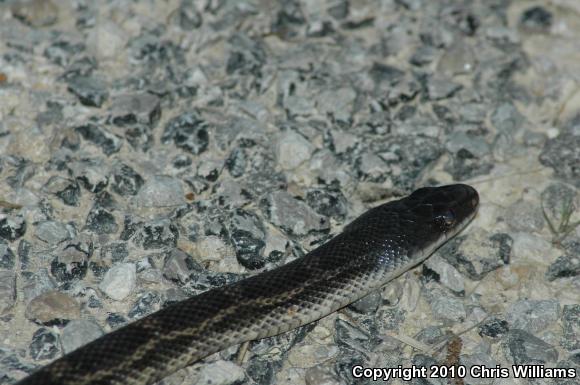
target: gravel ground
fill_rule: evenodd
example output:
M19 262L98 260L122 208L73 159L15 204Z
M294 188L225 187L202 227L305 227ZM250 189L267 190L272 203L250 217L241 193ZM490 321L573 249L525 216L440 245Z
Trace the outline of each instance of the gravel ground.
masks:
M421 266L346 309L290 333L251 343L242 363L236 363L236 346L165 379L163 384L344 384L373 382L352 377L351 366L382 367L441 364L479 365L511 369L514 363L580 369L580 229L575 224L580 218L580 5L579 1L427 0L180 0L46 0L20 1L0 0L0 384L10 384L42 365L111 330L190 295L281 265L315 247L367 208L425 186L461 181L477 187L481 196L480 214L468 229ZM453 379L452 384L579 384L579 379L517 379L509 377ZM414 379L411 384L445 384L445 379Z

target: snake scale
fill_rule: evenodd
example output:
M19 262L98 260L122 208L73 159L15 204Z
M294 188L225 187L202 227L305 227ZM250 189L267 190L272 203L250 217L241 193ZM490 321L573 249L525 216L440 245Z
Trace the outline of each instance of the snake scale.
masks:
M120 328L58 359L20 381L17 385L143 385L153 383L175 371L234 344L275 335L319 319L363 297L423 261L441 245L460 231L475 215L479 201L478 193L470 186L457 184L447 186L422 188L403 198L380 205L366 212L344 228L342 232L323 245L290 263L223 287L216 288L164 308L137 321Z

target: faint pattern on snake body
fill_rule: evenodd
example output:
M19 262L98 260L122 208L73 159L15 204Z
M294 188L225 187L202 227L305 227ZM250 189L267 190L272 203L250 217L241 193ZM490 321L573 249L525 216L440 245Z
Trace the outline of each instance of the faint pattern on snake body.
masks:
M19 382L18 385L73 385L150 384L181 368L234 344L275 335L321 318L357 300L423 261L438 247L462 229L475 215L479 200L477 192L468 185L457 185L419 189L407 197L378 206L368 211L344 228L343 232L308 254L276 269L259 274L230 285L214 289L172 305L112 332L58 359Z

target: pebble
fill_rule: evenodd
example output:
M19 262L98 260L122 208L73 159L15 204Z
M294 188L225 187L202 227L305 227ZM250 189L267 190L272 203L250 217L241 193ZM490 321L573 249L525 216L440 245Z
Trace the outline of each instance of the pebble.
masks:
M580 258L577 253L559 257L549 266L546 272L545 276L548 281L553 281L557 279L571 277L576 277L580 275Z
M74 180L69 179L58 176L52 176L48 181L44 187L48 193L53 194L59 198L64 204L71 206L78 206L81 192L78 183Z
M33 298L28 304L26 308L25 315L28 319L42 324L61 323L59 322L78 319L80 316L80 306L75 300L66 294L56 290L52 290L43 293Z
M557 137L552 139L548 139L545 143L539 158L541 163L546 166L552 168L557 176L565 181L574 185L580 188L580 169L577 165L580 154L580 135L565 134L561 134Z
M165 260L163 270L163 275L168 279L183 284L189 281L190 275L194 272L202 270L202 267L190 255L179 249L172 249Z
M42 327L37 330L34 334L31 342L29 346L29 353L32 359L37 361L40 360L49 360L54 358L60 353L59 340L57 335L49 329Z
M87 191L94 193L99 193L105 189L109 182L108 169L100 159L85 158L81 160L70 162L68 166L74 176L82 185Z
M215 182L219 177L223 168L223 163L221 160L213 159L206 159L200 163L197 168L197 175L211 182Z
M39 239L47 243L52 246L55 246L65 241L70 238L69 232L66 226L60 222L50 220L48 221L44 221L37 224L35 230L35 236Z
M451 265L438 255L434 255L425 262L424 266L437 274L437 280L445 286L457 294L461 294L465 293L465 285L463 276Z
M79 76L81 77L75 77L69 81L68 90L80 99L78 100L85 106L100 108L104 102L108 99L109 95L105 82L98 78Z
M23 270L27 270L29 267L30 261L30 257L32 246L32 244L24 239L18 243L18 249L17 251L20 262L20 268Z
M317 98L317 109L322 115L331 116L334 121L340 124L350 124L352 113L357 94L354 88L349 87L335 89L333 88L322 91Z
M311 156L315 148L306 138L292 130L287 130L280 135L277 145L277 157L280 167L284 170L293 170L311 158Z
M428 96L430 100L438 100L445 99L450 97L463 87L459 84L454 82L448 78L439 76L434 76L429 79L427 86L427 90Z
M5 269L10 270L14 268L16 264L16 258L13 252L9 246L9 245L4 243L0 243L0 269Z
M127 165L118 162L115 166L112 172L113 173L111 185L113 191L122 196L127 196L136 195L143 185L144 181L143 179L137 172Z
M175 24L179 25L182 30L186 31L191 31L194 29L198 28L202 25L203 19L202 14L194 7L192 2L187 0L181 2L179 6L172 14L173 15L171 19Z
M339 189L329 188L328 189L322 188L315 188L307 190L306 201L310 207L314 209L319 214L326 217L332 217L339 220L343 220L345 218L348 211L347 206L347 199Z
M259 384L270 384L274 381L274 377L275 373L280 365L276 362L271 361L267 359L264 360L260 359L252 359L247 365L245 369L247 375L249 379L254 381L254 383Z
M559 228L561 224L565 222L565 217L576 210L576 201L577 193L575 189L569 185L562 183L552 183L542 191L541 198L541 208L547 219L554 228Z
M466 374L465 378L467 383L475 385L491 385L496 383L497 376L485 376L477 375L473 378L470 373L476 374L481 367L490 368L496 368L499 363L488 354L489 353L483 353L467 354L462 354L460 357L460 364L465 366L466 370Z
M100 28L90 28L88 32L87 43L89 50L96 55L99 60L113 60L123 58L123 49L126 47L128 38L127 33L116 23L112 20L103 19L99 19ZM90 18L94 17L91 13ZM80 8L77 12L81 12Z
M532 333L536 333L544 330L559 319L560 315L560 306L557 300L520 300L509 307L506 312L506 321L510 324L510 328L522 329Z
M434 316L441 320L457 322L461 322L466 319L467 313L464 302L459 298L453 297L439 290L429 293L428 300Z
M340 380L333 374L332 370L319 366L315 366L307 369L304 377L306 385L340 385Z
M252 270L259 269L265 266L266 260L263 252L265 247L265 232L264 227L258 216L254 213L240 209L237 209L234 213L229 226L230 236L231 241L234 247L237 259L240 264L245 267Z
M16 215L12 215L1 217L4 215L0 215L0 238L10 241L14 241L20 238L25 234L27 227L26 221L22 215L18 214Z
M490 118L492 123L499 133L515 134L521 127L525 120L523 116L513 104L508 102L504 102L498 106L492 113Z
M109 211L101 207L95 206L88 213L86 221L85 228L98 234L114 234L118 231L119 227L116 220L115 216Z
M533 32L548 32L552 25L553 19L553 15L547 10L543 7L539 6L535 6L527 9L523 12L520 18L520 24L525 30Z
M156 310L155 306L160 304L161 300L159 296L156 292L151 291L147 291L140 294L137 300L133 305L127 314L129 318L134 319L142 318L144 316L151 313Z
M305 235L311 231L323 231L329 229L329 221L324 217L319 215L302 201L296 199L291 195L285 191L276 191L268 195L265 202L265 208L266 214L273 224L292 234L299 235Z
M185 203L183 188L179 179L164 175L157 175L146 181L140 190L136 201L139 206L146 207L169 207L178 206Z
M33 27L45 27L53 25L57 22L59 14L59 9L51 0L34 0L26 2L17 2L12 5L11 10L14 17Z
M514 364L522 365L531 364L548 364L556 362L558 358L558 352L554 347L526 331L519 329L511 329L507 335L503 343L506 354L509 354L508 358L513 361Z
M569 351L572 351L580 349L580 304L573 304L571 305L564 305L562 313L562 325L563 333L561 339L561 345Z
M460 40L447 48L437 64L437 71L450 76L470 73L474 71L476 67L477 61L476 57L471 46Z
M421 66L429 64L436 59L438 55L438 51L434 48L430 46L426 45L422 45L417 49L415 51L411 57L409 61L412 65Z
M514 231L533 232L540 232L544 226L545 221L540 207L533 203L527 201L520 200L507 207L504 216L508 224Z
M374 314L382 303L382 297L380 291L374 291L349 305L349 308L357 312L364 314Z
M113 266L107 272L99 285L99 289L105 294L113 300L120 301L124 299L132 293L135 287L136 281L136 268L134 264L130 263L120 263Z
M102 329L94 322L85 320L73 320L66 325L62 330L61 335L61 341L64 353L67 354L103 335Z
M512 246L515 242L509 235L502 233L490 234L482 229L473 229L472 233L465 239L457 238L449 242L435 253L440 256L459 271L471 279L480 280L490 272L499 268L510 262L512 255Z
M79 133L83 138L83 139L92 143L101 149L105 155L109 156L120 151L123 145L123 141L121 137L114 134L104 127L99 124L91 123L75 127L75 132Z
M220 360L204 366L200 372L196 383L200 385L231 385L241 383L245 378L244 370L239 366L232 362Z
M61 261L59 256L55 256L50 264L50 271L52 275L58 282L63 283L70 283L76 280L80 280L85 277L87 270L87 261L83 258L78 258L76 261L66 257Z
M194 155L197 155L207 150L209 143L209 124L201 118L197 112L187 112L170 120L166 125L161 139L163 143L167 143L172 139L176 146Z
M141 123L149 125L154 125L160 119L161 113L161 105L158 97L148 93L141 93L137 94L124 94L115 96L112 100L112 106L110 118L113 123L118 126L123 126L137 123Z
M134 243L145 250L162 248L167 247L175 247L179 236L178 228L168 219L158 219L142 224L133 238Z
M513 259L521 261L533 261L541 266L548 263L547 257L555 253L553 246L547 239L538 236L534 234L520 232L515 234L514 233L513 244Z
M115 263L122 262L128 257L129 253L125 242L112 242L101 246L100 255L100 260L104 262L105 264L110 265Z
M509 331L509 325L506 320L495 317L490 317L478 327L478 332L480 336L487 336L493 338L501 337Z
M350 323L340 319L337 319L335 323L336 333L335 341L339 347L353 349L360 352L364 352L368 350L372 350L373 346L377 343L370 334L358 327Z
M225 162L225 166L228 171L232 177L237 178L243 175L247 166L248 160L247 162L247 157L246 153L243 149L239 148L234 148L228 157Z
M0 270L0 315L4 314L13 307L16 301L16 276L15 272L11 271L6 271Z
M455 132L450 134L448 140L446 144L446 148L450 153L455 154L459 153L462 150L467 150L471 154L476 157L480 158L485 156L489 154L491 150L489 144L481 137L470 135L466 133L462 132Z

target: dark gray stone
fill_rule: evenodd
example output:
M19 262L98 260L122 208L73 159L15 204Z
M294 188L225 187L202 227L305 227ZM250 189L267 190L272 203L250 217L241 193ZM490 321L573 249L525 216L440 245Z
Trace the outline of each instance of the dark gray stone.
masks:
M0 216L0 238L2 238L9 241L13 241L21 237L25 234L27 226L26 222L23 216L19 214L15 215L9 215L2 218Z
M512 103L506 102L497 107L491 115L491 121L495 128L497 129L498 133L515 134L521 127L525 119L523 116Z
M158 294L152 291L141 294L131 309L128 313L128 317L132 319L137 319L151 313L155 310L156 305L160 304L161 300Z
M178 228L168 219L158 219L142 224L133 239L134 243L145 249L153 249L167 247L175 247L179 236Z
M382 299L381 295L379 291L374 291L369 294L349 305L349 308L359 313L366 314L374 314L382 303Z
M163 135L161 139L163 143L167 143L172 140L176 146L192 154L197 155L207 150L209 143L209 124L204 120L200 116L197 112L188 112L171 119L166 126Z
M70 238L70 234L65 225L59 222L49 220L38 223L35 230L35 236L41 240L53 246L65 241Z
M239 209L234 212L230 223L229 232L231 241L235 248L237 260L243 266L252 270L259 269L265 266L267 260L263 252L265 245L265 231L259 217L254 213Z
M119 137L100 125L92 123L88 123L88 124L76 127L75 131L79 133L83 138L101 148L104 154L109 155L119 152L123 144L122 138Z
M266 214L274 225L278 226L292 234L301 235L305 235L312 231L324 231L329 229L329 221L324 217L318 214L303 202L296 199L285 191L277 191L268 195L263 204Z
M96 323L85 320L73 320L64 327L61 334L61 340L64 353L66 354L94 340L103 335L103 331Z
M553 17L551 12L550 12L541 6L535 6L525 10L522 14L520 18L520 25L524 28L529 31L538 32L548 32L552 24Z
M347 202L346 198L338 188L334 188L315 188L307 190L306 201L311 208L312 208L319 214L326 217L332 217L340 220L344 219L347 213Z
M462 88L461 84L453 82L453 81L445 77L436 76L432 76L428 81L427 86L427 90L428 96L430 100L439 100L449 98Z
M561 340L561 345L569 351L580 349L580 304L575 304L573 305L564 305L562 313L562 326L563 332Z
M42 327L35 332L32 338L32 341L29 347L29 353L32 359L37 360L47 360L52 359L56 357L60 350L59 345L58 336L47 328Z
M118 126L125 126L140 123L148 125L155 125L161 116L161 109L160 100L157 96L147 93L140 93L138 94L125 94L117 96L112 99L112 106L110 118L112 123Z
M560 306L557 300L521 300L511 305L506 312L506 321L510 324L510 328L520 329L525 330L531 333L536 333L542 331L559 319L560 313Z
M88 215L86 221L85 228L98 234L113 234L117 232L119 227L117 223L114 215L109 211L101 207L96 206L91 209Z
M0 315L4 314L14 306L16 299L16 276L15 272L11 271L4 271L0 270Z
M120 163L115 166L113 171L112 186L113 191L123 196L136 195L144 183L143 179L137 172L127 165Z
M537 365L553 363L558 359L558 352L554 347L524 330L516 329L511 329L503 342L505 355L515 364L520 365Z
M156 175L147 180L140 190L136 200L139 206L148 207L169 207L178 206L185 203L183 189L179 179L165 175Z
M38 296L51 290L57 287L54 281L50 276L48 270L43 267L33 274L27 274L23 275L23 286L22 288L24 296L25 301L27 302Z
M496 317L491 317L488 319L478 327L478 332L480 336L485 336L493 338L501 337L502 336L509 331L509 326L507 321Z
M0 269L5 269L10 270L14 269L16 263L16 259L15 255L11 249L8 244L0 242Z
M548 281L553 281L557 279L562 278L575 277L580 275L580 259L577 254L569 254L562 256L558 257L548 268L545 275Z
M69 165L70 170L71 168L72 173L77 180L81 182L82 186L90 192L95 193L99 193L105 189L109 182L108 169L102 160L98 159L85 158Z
M546 166L552 168L557 176L565 181L574 185L580 188L580 135L574 135L567 133L563 133L557 137L546 141L539 158L541 163Z
M58 176L52 176L48 181L44 187L47 192L55 195L65 204L71 206L79 206L79 199L81 194L80 187L76 181Z
M81 77L75 77L69 80L68 90L79 98L79 101L84 105L91 107L95 107L99 108L107 99L109 95L106 84L103 80L96 78L79 76Z

